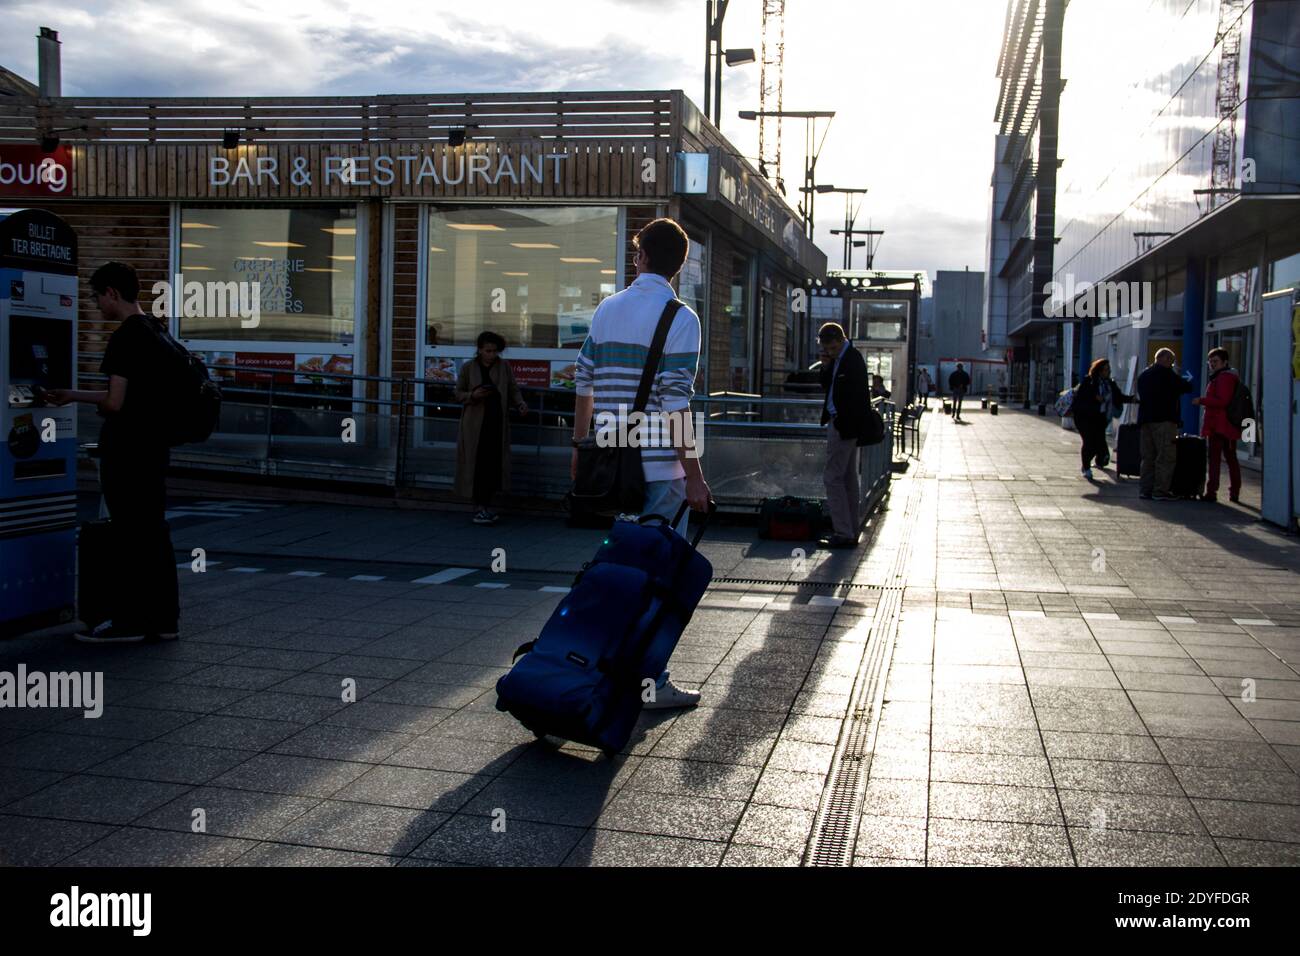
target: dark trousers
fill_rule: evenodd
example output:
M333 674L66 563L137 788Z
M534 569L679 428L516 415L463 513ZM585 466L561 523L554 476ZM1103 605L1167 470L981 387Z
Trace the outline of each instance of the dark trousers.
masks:
M954 407L953 418L960 418L962 406L962 402L965 394L965 389L954 389L952 394Z
M104 448L100 464L101 485L111 521L114 556L112 568L101 569L112 579L111 618L116 628L147 633L175 632L178 628L179 610L177 563L165 516L166 500L165 474L170 452L165 446Z
M1080 419L1076 416L1075 423L1082 439L1081 454L1082 468L1090 468L1095 457L1100 467L1109 462L1109 450L1106 438L1107 421L1104 417Z
M482 509L489 509L493 499L500 489L502 480L503 422L499 407L493 402L486 410L479 436L474 468L473 491L473 502Z
M1239 495L1241 486L1241 476L1240 465L1236 452L1236 440L1214 432L1208 439L1209 474L1205 494L1216 494L1220 484L1221 459L1226 457L1229 474L1229 487L1230 495L1235 496Z

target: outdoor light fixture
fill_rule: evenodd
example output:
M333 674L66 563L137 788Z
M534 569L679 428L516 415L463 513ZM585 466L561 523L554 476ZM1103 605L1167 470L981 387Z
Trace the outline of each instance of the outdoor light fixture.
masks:
M223 131L222 138L222 146L226 149L235 149L240 145L241 133L255 131L266 131L266 127L245 127L241 128L234 128Z
M454 147L462 146L465 142L466 138L466 130L462 128L453 128L448 130L447 142L449 146Z
M804 219L804 233L807 238L812 239L814 232L814 194L840 190L830 187L823 187L815 185L815 169L817 160L829 129L830 121L836 116L835 111L795 110L739 110L739 119L753 121L763 117L775 117L803 119L805 123L805 158L804 185L797 190L805 196L797 210ZM816 135L816 121L823 118L828 121L819 141ZM785 183L778 181L783 195Z
M755 51L751 48L733 48L725 50L724 55L725 61L728 66L736 66L751 63L756 61Z
M59 148L61 141L58 134L63 132L80 131L84 131L89 128L85 125L55 129L51 129L41 135L40 144L42 152L51 153Z

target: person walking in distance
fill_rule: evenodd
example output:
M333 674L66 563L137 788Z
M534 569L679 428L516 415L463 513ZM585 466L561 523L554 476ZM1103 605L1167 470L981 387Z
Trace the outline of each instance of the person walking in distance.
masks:
M917 387L918 391L923 407L928 408L928 399L931 386L931 381L929 373L923 366L919 373Z
M821 422L827 429L827 457L823 478L834 533L819 542L828 548L851 548L858 544L861 525L859 473L859 439L865 435L865 417L870 404L870 388L865 361L839 324L831 322L821 326L818 335L821 352L821 384L825 391Z
M962 363L958 362L954 371L950 374L948 382L954 405L953 415L954 421L961 421L962 401L970 386L971 380Z
M166 476L170 453L160 412L169 400L165 375L169 357L157 319L144 313L138 302L140 283L131 265L110 262L97 269L89 281L97 305L105 320L118 323L106 346L100 370L108 385L103 390L53 390L45 395L54 404L81 402L94 404L104 419L99 442L101 487L109 514L115 561L101 572L113 578L111 618L75 637L82 642L101 644L177 639L179 615L177 564L166 517Z
M636 278L626 289L603 300L593 314L589 333L580 350L575 376L575 411L571 478L577 481L578 444L588 437L593 415L611 416L623 423L628 418L660 318L676 294L670 283L686 260L690 242L684 230L672 219L660 218L644 226L634 238ZM711 497L690 432L690 403L699 360L700 319L689 307L682 305L673 318L646 405L641 456L646 492L642 513L674 518L684 500L694 511L707 511ZM658 679L653 699L645 708L661 709L697 705L701 694L674 686L666 670ZM684 515L674 530L684 535L689 515Z
M1070 410L1081 438L1081 475L1088 480L1094 479L1091 467L1094 461L1102 469L1110 462L1110 456L1106 433L1110 419L1118 414L1123 405L1137 401L1135 397L1124 395L1111 377L1111 366L1106 358L1094 360L1089 368L1087 376L1076 386Z
M1220 482L1221 459L1226 457L1229 473L1229 497L1232 502L1239 502L1241 486L1241 472L1236 453L1236 443L1241 437L1241 430L1233 424L1228 415L1228 408L1237 389L1240 376L1229 366L1230 356L1225 348L1213 348L1208 354L1208 364L1211 372L1205 396L1193 399L1193 403L1205 409L1201 433L1208 441L1209 472L1206 489L1200 500L1216 502Z
M1136 385L1139 404L1138 420L1141 446L1140 499L1174 500L1170 492L1176 462L1176 439L1182 425L1180 407L1181 396L1193 389L1191 384L1174 369L1174 353L1169 348L1162 348L1155 354L1155 361L1139 374Z

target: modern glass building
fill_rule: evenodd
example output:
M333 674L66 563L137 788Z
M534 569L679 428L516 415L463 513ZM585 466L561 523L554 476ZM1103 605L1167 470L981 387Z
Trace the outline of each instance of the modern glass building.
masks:
M1170 346L1201 385L1204 353L1222 344L1258 394L1260 297L1300 282L1300 4L1275 0L1072 0L1010 0L1000 74L1003 80L993 195L989 285L985 323L990 342L1010 349L1014 379L1034 402L1051 400L1095 356L1108 355L1122 385L1148 363L1158 347ZM1254 458L1260 449L1248 443L1242 454ZM1189 405L1184 416L1190 430L1196 421Z

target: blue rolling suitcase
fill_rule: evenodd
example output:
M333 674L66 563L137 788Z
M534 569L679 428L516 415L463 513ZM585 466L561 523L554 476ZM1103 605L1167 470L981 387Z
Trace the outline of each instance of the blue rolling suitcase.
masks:
M643 705L643 689L660 675L712 578L712 565L695 549L707 523L707 515L690 542L676 533L661 515L645 515L637 522L617 521L591 561L580 571L569 594L561 601L537 638L516 650L514 667L497 682L497 709L509 712L538 736L553 735L600 748L611 756L627 745ZM679 521L687 506L683 504L672 524Z

